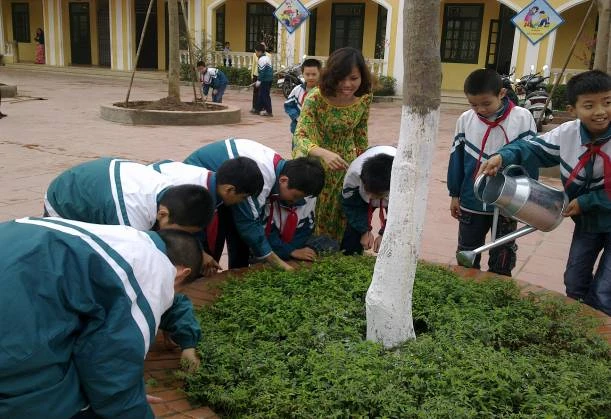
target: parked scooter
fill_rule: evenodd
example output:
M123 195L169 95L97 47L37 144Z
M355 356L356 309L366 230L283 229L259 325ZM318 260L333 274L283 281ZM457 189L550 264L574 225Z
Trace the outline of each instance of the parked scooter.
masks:
M518 106L520 105L519 99L514 89L512 77L514 73L513 70L510 74L506 75L501 75L502 82L503 84L503 88L505 88L506 92L505 94L508 99Z
M520 102L521 106L529 110L532 114L537 124L537 130L541 132L542 126L546 124L553 119L552 102L549 102L547 108L544 107L549 95L545 88L546 81L550 77L545 77L538 73L532 73L535 68L531 67L531 73L521 78L516 80L516 90L518 97L522 98ZM545 116L541 117L542 113Z
M282 69L278 72L277 87L282 89L285 99L289 96L294 87L301 84L306 83L301 73L301 63L299 63L294 65L287 68L282 65Z

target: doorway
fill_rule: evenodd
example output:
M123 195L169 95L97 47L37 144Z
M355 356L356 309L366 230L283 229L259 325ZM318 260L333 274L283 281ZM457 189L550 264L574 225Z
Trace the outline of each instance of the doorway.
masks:
M98 55L99 65L105 67L111 67L111 55L110 32L109 7L108 0L98 0L97 20L98 36Z
M494 69L500 74L508 75L512 69L510 69L513 46L515 28L511 21L516 13L510 8L501 3L498 19L491 20L486 59L486 68Z
M91 41L90 26L89 3L69 3L70 38L71 48L71 61L73 65L91 65Z
M157 8L156 1L153 0L154 3L152 7L151 14L148 21L145 35L137 64L137 69L158 69L158 38L157 15ZM136 32L136 48L137 48L144 25L149 2L148 0L135 0Z
M361 50L363 41L364 21L365 4L335 3L332 6L331 33L330 52L343 47L352 47Z

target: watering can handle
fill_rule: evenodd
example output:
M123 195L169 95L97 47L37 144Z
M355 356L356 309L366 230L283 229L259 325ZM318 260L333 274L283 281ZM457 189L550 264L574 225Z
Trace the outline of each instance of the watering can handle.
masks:
M530 177L528 173L524 167L520 165L514 164L510 165L507 166L507 167L503 169L502 174L506 174L511 170L515 169L519 169L522 173L524 175L528 177Z
M487 176L487 175L483 173L478 176L477 177L474 183L474 187L473 190L475 197L479 200L483 202L483 200L480 193L480 188L482 183Z

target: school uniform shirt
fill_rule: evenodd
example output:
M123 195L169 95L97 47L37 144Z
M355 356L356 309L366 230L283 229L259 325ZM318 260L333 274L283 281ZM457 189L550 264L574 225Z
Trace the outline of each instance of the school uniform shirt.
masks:
M199 167L180 162L168 160L164 160L150 164L154 170L163 175L171 182L172 186L177 186L187 184L193 184L202 186L208 190L214 202L213 203L215 207L222 202L216 192L216 173L203 167Z
M307 197L292 205L286 203L277 199L277 196L272 195L270 201L265 208L265 232L268 240L274 252L281 258L285 260L289 260L293 251L305 247L306 243L311 236L314 228L314 219L316 203L316 197Z
M264 184L262 191L255 199L249 197L244 201L231 207L237 228L242 238L254 252L256 257L265 258L273 251L266 237L263 223L264 211L265 206L271 194L277 190L277 180L285 164L285 160L271 148L251 140L230 138L209 144L195 151L185 159L184 163L193 165L215 171L227 160L237 157L249 157L256 162L263 176Z
M396 154L396 148L391 146L374 146L369 148L353 161L350 165L345 176L342 191L342 206L348 223L353 229L362 234L371 230L372 213L377 208L381 209L379 215L382 226L380 234L384 231L386 220L384 213L388 206L388 199L370 199L369 195L365 190L361 177L362 168L363 164L367 159L380 154L386 154L394 157Z
M292 90L287 99L284 103L284 107L285 111L291 120L290 129L291 133L294 133L301 110L304 101L307 94L305 83L297 86Z
M271 59L267 54L261 56L258 60L257 64L258 70L258 81L265 82L271 82L273 79L273 71Z
M561 180L570 201L577 198L582 214L572 217L575 224L575 230L579 232L600 233L611 232L611 161L608 160L611 155L611 127L601 136L594 139L579 120L574 120L563 124L541 136L514 142L500 149L498 153L502 158L503 165L531 163L537 166L550 167L560 164ZM596 153L589 153L593 145L600 150Z
M143 377L144 358L161 324L162 314L172 305L176 270L166 255L166 246L156 232L141 232L129 227L96 225L56 218L24 218L0 224L0 333L2 340L0 357L0 418L70 418L89 405L100 418L153 418L153 412L147 402Z
M50 215L90 223L131 226L139 230L148 230L155 226L159 201L164 191L172 185L167 178L150 167L126 160L109 158L102 158L81 164L65 171L52 181L45 196L45 208Z
M488 205L476 198L473 190L475 178L481 164L486 161L504 145L519 139L530 139L537 135L536 125L531 113L527 110L509 103L508 99L504 98L502 108L492 121L485 120L473 110L466 111L457 120L454 140L451 148L449 164L447 174L447 185L450 197L460 197L460 208L473 212L484 214L492 213L494 209L493 205ZM532 178L538 179L538 170L534 167L525 167Z
M208 68L206 72L200 74L200 81L202 85L204 95L208 95L209 89L217 89L222 86L226 86L228 84L228 80L225 74L220 70L216 68Z

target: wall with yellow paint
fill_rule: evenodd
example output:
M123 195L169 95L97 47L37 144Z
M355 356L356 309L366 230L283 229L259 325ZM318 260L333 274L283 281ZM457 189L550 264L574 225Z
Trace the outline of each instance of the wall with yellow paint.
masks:
M565 61L569 50L589 7L589 2L574 7L562 13L565 23L558 28L552 63L552 68L561 68ZM575 50L568 64L567 68L574 69L587 69L592 53L586 46L586 41L590 41L594 38L597 16L595 12L590 15L583 32L581 39L578 40Z
M37 28L44 28L43 19L42 2L34 0L21 1L22 2L28 3L30 22L30 43L18 42L18 61L23 62L34 62L35 58L35 47L36 45L34 39ZM13 38L12 15L11 2L6 1L1 2L4 19L5 35L5 42L11 42Z
M447 90L462 90L465 78L474 70L484 67L486 60L487 45L491 19L498 19L500 8L498 1L485 1L484 6L482 24L482 28L478 56L478 62L474 64L458 63L448 63L442 62L442 70L443 74L442 89ZM440 29L443 30L444 9L446 4L458 3L463 4L482 4L482 0L459 0L457 1L443 1L440 10Z
M229 41L233 51L246 51L246 3L242 0L228 0L225 4L225 41ZM213 45L215 45L216 39L215 20L216 14L213 10L213 27L211 31L213 38Z

